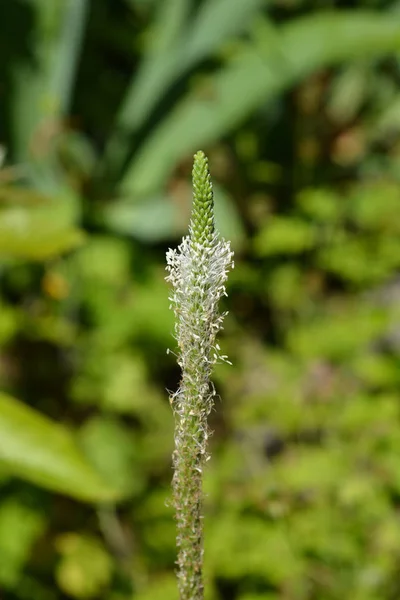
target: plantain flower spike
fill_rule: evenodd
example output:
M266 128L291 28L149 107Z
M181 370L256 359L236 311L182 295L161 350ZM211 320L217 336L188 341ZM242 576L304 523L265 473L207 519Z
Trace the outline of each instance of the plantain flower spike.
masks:
M177 250L167 250L167 280L172 286L170 301L175 314L175 335L179 349L178 360L182 372L179 390L170 398L175 416L175 449L173 455L173 502L176 514L178 559L178 584L180 592L180 600L203 600L204 595L202 573L203 556L202 495L202 470L209 457L207 453L207 440L210 434L207 419L213 405L214 389L211 382L212 367L219 361L227 361L227 357L221 354L216 338L226 313L220 313L218 307L221 296L226 295L225 284L229 272L234 266L230 243L221 238L215 227L213 193L207 158L201 150L195 154L192 176L193 184L193 204L188 236L184 238Z

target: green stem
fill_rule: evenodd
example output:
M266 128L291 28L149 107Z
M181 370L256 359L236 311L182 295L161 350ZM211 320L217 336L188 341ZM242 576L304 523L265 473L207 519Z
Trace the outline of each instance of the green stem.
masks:
M203 152L198 152L194 157L193 178L194 198L188 238L184 238L178 251L167 251L167 268L170 273L166 279L173 283L174 291L170 298L176 317L175 331L180 353L178 362L183 371L179 389L172 399L176 421L175 432L175 450L173 456L174 475L173 480L173 500L176 513L178 559L178 581L181 600L204 600L203 565L202 471L207 458L207 440L210 434L207 420L213 404L211 377L212 367L220 359L227 358L219 355L219 347L216 343L216 336L222 325L223 315L218 314L218 301L225 292L224 284L229 269L233 267L232 258L233 254L228 243L221 239L215 229L213 195L207 160Z

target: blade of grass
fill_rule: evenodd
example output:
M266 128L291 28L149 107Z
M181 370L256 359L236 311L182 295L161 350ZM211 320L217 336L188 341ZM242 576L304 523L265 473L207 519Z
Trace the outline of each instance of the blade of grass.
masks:
M159 189L179 160L199 147L203 147L225 135L236 125L267 101L297 80L316 69L332 65L344 60L372 57L400 50L400 23L392 18L378 13L355 11L338 11L334 13L322 13L300 18L277 30L277 35L271 36L270 43L261 35L236 60L211 77L206 97L202 90L196 90L185 97L158 127L129 165L121 182L121 190L124 195L144 196L155 190Z
M209 0L201 6L196 17L191 22L186 24L189 8L188 0L170 0L161 4L156 20L156 24L139 73L131 82L116 122L115 132L111 138L105 153L105 162L113 168L123 162L129 150L130 143L127 139L126 132L132 134L144 124L157 104L172 84L196 64L214 53L230 38L244 31L266 0Z
M138 73L133 77L127 90L125 98L117 117L114 131L105 150L104 161L110 169L124 161L129 145L124 134L128 132L133 132L142 125L154 105L162 95L169 82L174 78L178 63L177 58L176 46L181 37L189 11L189 2L185 0L165 0L165 2L160 2L155 17L155 24L149 34L144 57Z
M88 4L88 0L66 0L62 3L54 3L43 0L33 0L32 4L35 10L36 22L34 57L30 64L24 63L16 72L13 103L14 157L18 162L28 162L32 160L30 151L33 137L40 126L47 126L49 130L68 112L86 19ZM36 183L40 182L41 176L32 170Z
M57 98L57 102L59 109L59 115L65 115L69 110L75 79L85 28L88 11L88 0L70 0L66 2L64 17L57 45L57 50L52 69L49 73L49 88L53 96Z
M265 3L265 0L218 0L208 0L201 8L191 30L186 33L181 60L181 70L184 71L189 69L199 61L210 55L221 47L223 43L241 33L246 29Z

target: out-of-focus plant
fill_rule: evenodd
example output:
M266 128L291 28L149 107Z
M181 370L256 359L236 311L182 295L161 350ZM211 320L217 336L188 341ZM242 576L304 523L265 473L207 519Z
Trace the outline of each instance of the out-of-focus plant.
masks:
M172 430L164 389L175 387L178 376L173 360L164 354L173 325L165 298L164 243L181 237L189 216L189 159L196 148L206 146L215 177L216 219L224 236L238 249L238 263L229 283L230 319L222 340L236 368L216 367L216 378L225 400L211 417L213 459L205 474L207 526L204 572L209 600L314 599L397 600L399 595L397 502L399 484L397 303L399 143L398 59L400 32L396 2L351 2L352 10L327 9L325 2L233 0L108 0L90 3L84 0L15 0L0 3L1 141L9 150L0 178L0 252L1 256L0 379L3 391L0 428L7 443L0 444L0 588L6 600L81 598L168 600L176 597L173 567L175 555L172 513L163 503L169 486ZM118 507L100 505L97 519L81 500L114 502L118 494L126 500Z

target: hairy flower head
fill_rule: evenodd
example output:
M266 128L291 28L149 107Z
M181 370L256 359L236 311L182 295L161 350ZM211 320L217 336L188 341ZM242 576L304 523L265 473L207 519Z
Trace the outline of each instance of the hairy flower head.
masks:
M221 328L224 315L219 313L218 303L222 296L226 295L225 284L229 270L233 267L233 253L230 248L230 244L220 237L219 233L215 228L213 194L207 158L201 150L194 156L193 177L193 185L194 191L192 212L188 236L184 237L178 249L167 251L167 269L169 273L167 280L172 283L173 291L170 298L176 317L175 333L181 353L179 363L183 369L191 357L195 347L205 366L213 365L219 357L219 348L215 343L216 335Z
M218 302L225 293L225 283L229 269L233 267L233 255L229 243L222 239L215 228L213 194L207 160L203 152L199 152L194 156L193 179L194 197L188 236L184 238L178 249L167 251L167 280L173 285L170 300L176 316L175 333L179 348L178 362L182 370L180 388L171 398L176 419L175 438L173 489L174 504L176 511L178 558L178 579L181 600L203 600L202 564L203 554L201 505L202 501L201 482L203 464L207 459L207 441L209 434L207 419L213 404L213 389L210 379L212 367L219 358L226 360L225 356L220 356L216 336L221 327L224 315L218 311Z

